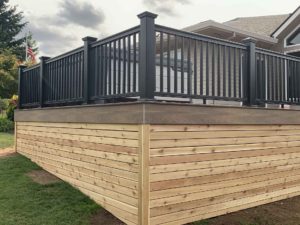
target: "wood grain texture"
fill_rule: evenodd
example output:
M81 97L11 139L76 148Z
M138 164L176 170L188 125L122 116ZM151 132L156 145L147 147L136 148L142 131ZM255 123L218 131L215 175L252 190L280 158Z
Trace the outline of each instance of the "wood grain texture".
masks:
M251 125L152 125L150 131L150 163L149 167L150 175L150 225L182 224L220 215L294 196L299 194L300 188L300 125Z
M29 158L46 170L65 181L69 183L90 197L121 220L130 225L138 224L139 195L140 191L139 180L140 161L139 134L139 127L135 125L67 123L23 122L17 122L16 128L17 144L17 151L21 154Z
M43 168L69 183L90 197L125 223L131 225L179 225L252 207L295 196L300 194L300 125L268 123L264 124L194 124L128 124L70 123L35 122L31 121L23 122L18 121L16 125L16 145L17 151L38 164Z
M139 143L140 141L139 147L140 145L139 160L139 167L140 165L139 172L139 224L144 225L150 225L150 210L149 206L150 200L149 202L150 197L149 196L150 192L149 171L149 164L150 156L149 152L150 148L150 125L140 125L139 136L140 134Z
M215 105L202 105L183 103L172 103L146 102L138 101L140 102L97 105L74 106L43 108L16 110L15 115L15 120L19 122L42 122L63 123L94 124L141 124L188 125L243 125L247 124L258 125L272 125L276 124L287 125L300 124L300 110L294 110L247 107L219 106Z

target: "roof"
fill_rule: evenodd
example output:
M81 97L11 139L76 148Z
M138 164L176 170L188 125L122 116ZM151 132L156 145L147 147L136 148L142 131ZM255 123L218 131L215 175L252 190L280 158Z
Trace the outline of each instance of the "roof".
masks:
M285 14L283 15L262 16L254 17L243 17L234 19L223 23L224 24L228 26L236 28L258 34L267 36L271 36L272 33L291 15L289 14Z
M286 26L298 16L300 15L300 5L298 8L285 19L273 32L271 35L272 37L276 37L284 30Z
M277 43L277 40L267 35L263 35L246 30L238 28L231 26L226 25L228 24L220 23L216 22L212 20L208 20L203 22L202 22L183 28L184 31L193 32L198 32L205 29L212 28L220 30L233 32L244 36L250 36L256 39L261 40L268 43Z

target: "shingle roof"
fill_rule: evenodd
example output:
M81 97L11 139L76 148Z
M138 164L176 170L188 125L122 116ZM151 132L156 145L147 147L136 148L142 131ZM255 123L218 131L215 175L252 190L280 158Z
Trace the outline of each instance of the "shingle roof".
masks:
M236 28L254 33L267 36L271 36L272 33L288 18L290 14L286 14L282 15L263 16L253 17L243 17L234 19L223 23L223 24Z

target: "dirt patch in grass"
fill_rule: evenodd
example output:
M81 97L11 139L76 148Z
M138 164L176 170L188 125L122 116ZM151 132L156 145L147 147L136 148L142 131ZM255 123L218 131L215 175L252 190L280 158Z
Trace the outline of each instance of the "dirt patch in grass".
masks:
M34 170L26 174L28 176L35 182L44 185L56 183L61 181L60 179L51 174L44 170Z
M107 211L103 209L99 209L97 213L91 218L91 225L127 225L121 221L112 215L112 214Z
M288 199L268 204L248 209L218 217L197 222L188 225L300 225L300 196Z

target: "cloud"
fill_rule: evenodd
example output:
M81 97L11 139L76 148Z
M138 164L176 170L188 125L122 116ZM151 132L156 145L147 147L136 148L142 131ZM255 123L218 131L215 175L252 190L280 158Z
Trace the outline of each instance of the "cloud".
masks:
M101 37L105 33L105 29L101 27L101 34L98 34L100 29L96 29L103 25L105 18L104 14L101 9L97 9L89 2L82 3L77 0L72 1L70 0L63 0L58 4L59 8L56 13L40 16L41 15L36 15L32 12L26 13L25 17L29 22L22 35L24 36L26 31L30 31L33 35L33 37L37 42L40 54L38 55L54 56L70 50L83 44L81 38L85 36L95 36Z
M168 16L175 16L178 14L176 8L176 7L178 4L183 5L189 4L191 3L190 0L143 0L143 3L151 10L153 10L158 13L161 13Z
M42 24L29 23L28 28L29 31L33 34L33 38L38 41L38 45L40 50L43 55L52 56L56 55L57 53L61 53L71 49L78 40L76 39L79 39L71 35L64 33L58 28L51 26L52 27L46 26Z
M72 24L74 24L89 28L95 28L99 27L99 25L103 24L105 20L105 16L102 10L101 9L97 9L91 4L87 2L81 3L75 0L65 0L60 3L61 10L57 13L56 19L55 19L57 23Z

